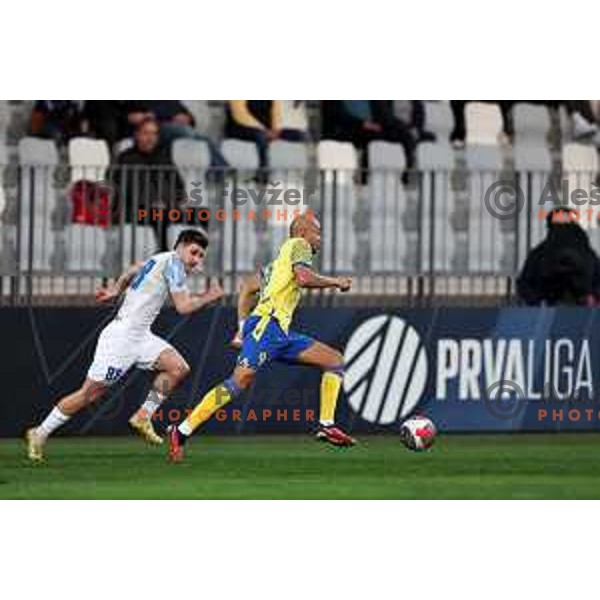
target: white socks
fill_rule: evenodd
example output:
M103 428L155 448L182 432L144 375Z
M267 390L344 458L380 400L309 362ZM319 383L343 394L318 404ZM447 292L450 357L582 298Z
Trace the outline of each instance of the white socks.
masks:
M178 429L181 434L187 437L189 437L193 432L192 428L187 419L186 418L178 427Z
M58 428L68 421L71 417L61 412L59 408L55 406L46 418L36 429L36 434L42 438L46 438L54 432Z
M320 425L324 427L329 427L335 424L333 420L320 420Z
M140 408L137 414L142 418L146 418L150 419L156 410L159 408L166 398L166 396L154 390L151 390L148 395L147 398Z

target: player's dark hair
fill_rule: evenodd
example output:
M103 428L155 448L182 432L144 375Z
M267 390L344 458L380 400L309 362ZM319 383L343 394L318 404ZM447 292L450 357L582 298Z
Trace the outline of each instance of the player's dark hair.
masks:
M202 231L192 229L182 230L177 239L174 247L177 248L180 244L187 245L193 243L198 244L201 248L206 249L208 246L208 238Z

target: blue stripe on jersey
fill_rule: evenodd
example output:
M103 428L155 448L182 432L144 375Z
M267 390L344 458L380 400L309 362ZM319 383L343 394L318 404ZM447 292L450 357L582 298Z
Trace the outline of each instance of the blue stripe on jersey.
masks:
M186 281L186 275L183 263L177 256L171 256L168 260L164 270L164 275L168 288L170 292L179 292L187 290Z

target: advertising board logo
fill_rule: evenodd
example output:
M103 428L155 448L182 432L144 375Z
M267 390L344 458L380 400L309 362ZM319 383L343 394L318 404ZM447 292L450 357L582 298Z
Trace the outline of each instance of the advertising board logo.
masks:
M428 374L428 363L425 348L416 329L397 316L382 315L365 320L352 334L345 349L345 366L344 388L350 407L366 421L383 425L392 423L410 414L420 401L426 386Z

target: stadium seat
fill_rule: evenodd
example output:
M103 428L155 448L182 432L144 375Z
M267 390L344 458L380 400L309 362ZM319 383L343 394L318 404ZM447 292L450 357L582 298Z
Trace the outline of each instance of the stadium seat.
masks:
M563 146L562 158L563 178L567 182L569 195L576 189L582 189L588 194L598 186L594 184L598 170L598 155L596 147L575 143L571 143ZM578 206L572 203L569 198L563 198L563 203L573 209L579 208L584 210L590 208L594 210L594 217L590 223L585 217L579 222L589 233L591 242L595 249L600 249L600 244L598 226L598 206L590 205Z
M208 208L209 204L208 199L209 193L206 175L211 165L210 149L205 141L182 138L174 141L172 145L172 159L184 183L189 200L182 206L196 209ZM173 223L169 226L167 232L168 247L173 247L179 233L185 229L189 229L190 225ZM139 229L143 234L143 244L147 246L154 243L149 238L152 233ZM193 190L201 193L201 199L191 197ZM202 226L195 227L207 234Z
M407 246L414 246L419 234L405 232L403 217L407 209L407 198L404 186L400 180L406 165L405 155L402 146L398 144L377 141L370 143L368 149L370 170L369 183L370 263L371 269L378 273L410 270L407 254ZM412 236L416 239L407 239Z
M266 206L274 213L278 210L286 210L289 216L287 220L272 218L268 221L270 253L272 259L280 247L288 237L289 224L295 210L302 212L311 207L303 202L309 201L306 183L306 172L309 166L308 150L307 145L301 142L277 141L271 143L269 148L270 182L279 183L275 189L281 190L278 200L282 204L278 206ZM301 196L297 201L292 197L289 203L284 202L285 194L292 190L297 190Z
M0 143L4 142L7 136L10 123L11 116L10 111L10 107L8 101L0 101Z
M8 150L4 142L0 139L0 274L9 274L14 272L15 266L15 253L16 227L10 220L7 209L7 202L5 186L5 172L9 163Z
M326 272L352 272L354 268L354 257L356 250L356 237L354 229L354 217L357 205L356 188L354 180L358 163L356 150L351 143L326 140L319 142L317 149L318 166L321 172L321 194L318 211L321 217L323 238L321 251L322 267Z
M4 142L0 139L0 229L1 231L3 221L2 217L6 206L5 183L4 178L5 170L8 164L8 151Z
M34 271L48 271L52 268L58 269L60 265L53 264L53 259L56 253L56 238L54 220L57 207L56 191L54 187L54 176L58 161L58 151L53 141L31 137L24 137L18 143L18 155L20 166L19 220L18 224L21 230L21 241L19 257L19 269L28 271L30 264ZM34 240L32 257L29 254L30 236Z
M565 106L561 105L558 109L558 114L559 124L562 142L565 143L573 139L573 128L570 116L569 116Z
M437 134L440 139L447 139L449 136L453 128L453 115L449 103L446 101L425 101L426 121L426 125L427 129Z
M278 140L271 143L269 149L269 162L272 169L276 171L280 169L285 169L306 170L309 164L308 157L308 150L306 144L299 142L291 142Z
M110 236L118 235L117 239L121 246L121 253L117 256L121 260L123 267L140 260L144 260L153 254L158 251L155 234L151 226L143 225L127 225L123 227L123 231L121 238L119 228L111 228L115 231L111 231Z
M223 208L226 212L226 219L219 224L221 228L221 239L219 244L222 254L222 267L227 272L237 271L248 272L254 271L259 261L257 254L259 233L256 228L258 223L248 219L252 211L262 210L265 206L257 206L254 201L250 199L249 190L259 195L261 188L261 183L257 180L256 171L259 167L258 155L255 143L234 139L227 139L222 142L222 153L226 160L236 171L234 178L226 182L228 193ZM237 205L232 204L232 193L235 188L245 194L247 199L243 204ZM233 210L239 210L240 221L233 221Z
M446 141L441 141L434 143L421 143L417 149L417 161L422 174L420 183L421 197L421 216L420 231L422 248L420 269L428 274L433 268L433 272L448 273L452 271L455 252L455 232L451 223L451 218L455 210L455 196L451 183L455 157L451 145ZM433 240L433 248L430 247Z
M542 145L546 145L546 137L550 128L550 115L547 107L545 106L519 102L513 106L512 111L515 144L520 142L524 143L529 142L532 146L534 141Z
M522 265L530 249L539 243L545 236L545 219L540 217L540 209L549 211L553 206L549 203L540 204L540 200L551 175L552 169L552 159L547 146L529 140L525 143L516 138L514 149L514 165L520 189L523 195L523 206L519 214L518 225L518 268Z
M234 139L224 139L221 146L222 153L229 164L234 168L242 170L255 170L259 168L259 160L256 146L253 142Z
M96 226L73 223L70 218L68 223L60 234L60 242L65 257L67 269L73 272L103 272L103 262L108 248L107 239L107 230ZM106 172L110 162L110 155L108 145L105 141L81 137L77 137L70 140L68 146L68 157L70 169L70 180L71 184L82 181L98 182L106 179Z
M502 131L502 117L500 109L498 105L490 103L476 102L469 102L466 106L465 111L466 127L467 131L466 140L467 144L476 145L494 145L498 143L499 135Z
M190 195L194 190L206 193L206 172L210 165L210 152L207 142L190 139L176 139L172 145L172 159L184 183L186 192L191 203L190 206L200 206L202 203L192 199Z
M71 171L70 174L70 181L74 182L82 180L95 181L99 181L104 179L106 175L106 170L110 163L110 155L108 144L103 140L99 140L82 137L71 138L68 144L68 158Z
M469 273L490 273L503 271L506 266L505 251L514 251L514 247L509 245L503 234L506 229L502 220L494 216L493 210L504 216L505 212L501 210L501 205L511 199L504 193L500 193L496 183L502 179L503 158L500 147L491 145L468 145L466 151L466 162L469 173L468 202L467 268ZM492 210L484 203L487 194L489 198L489 204Z

